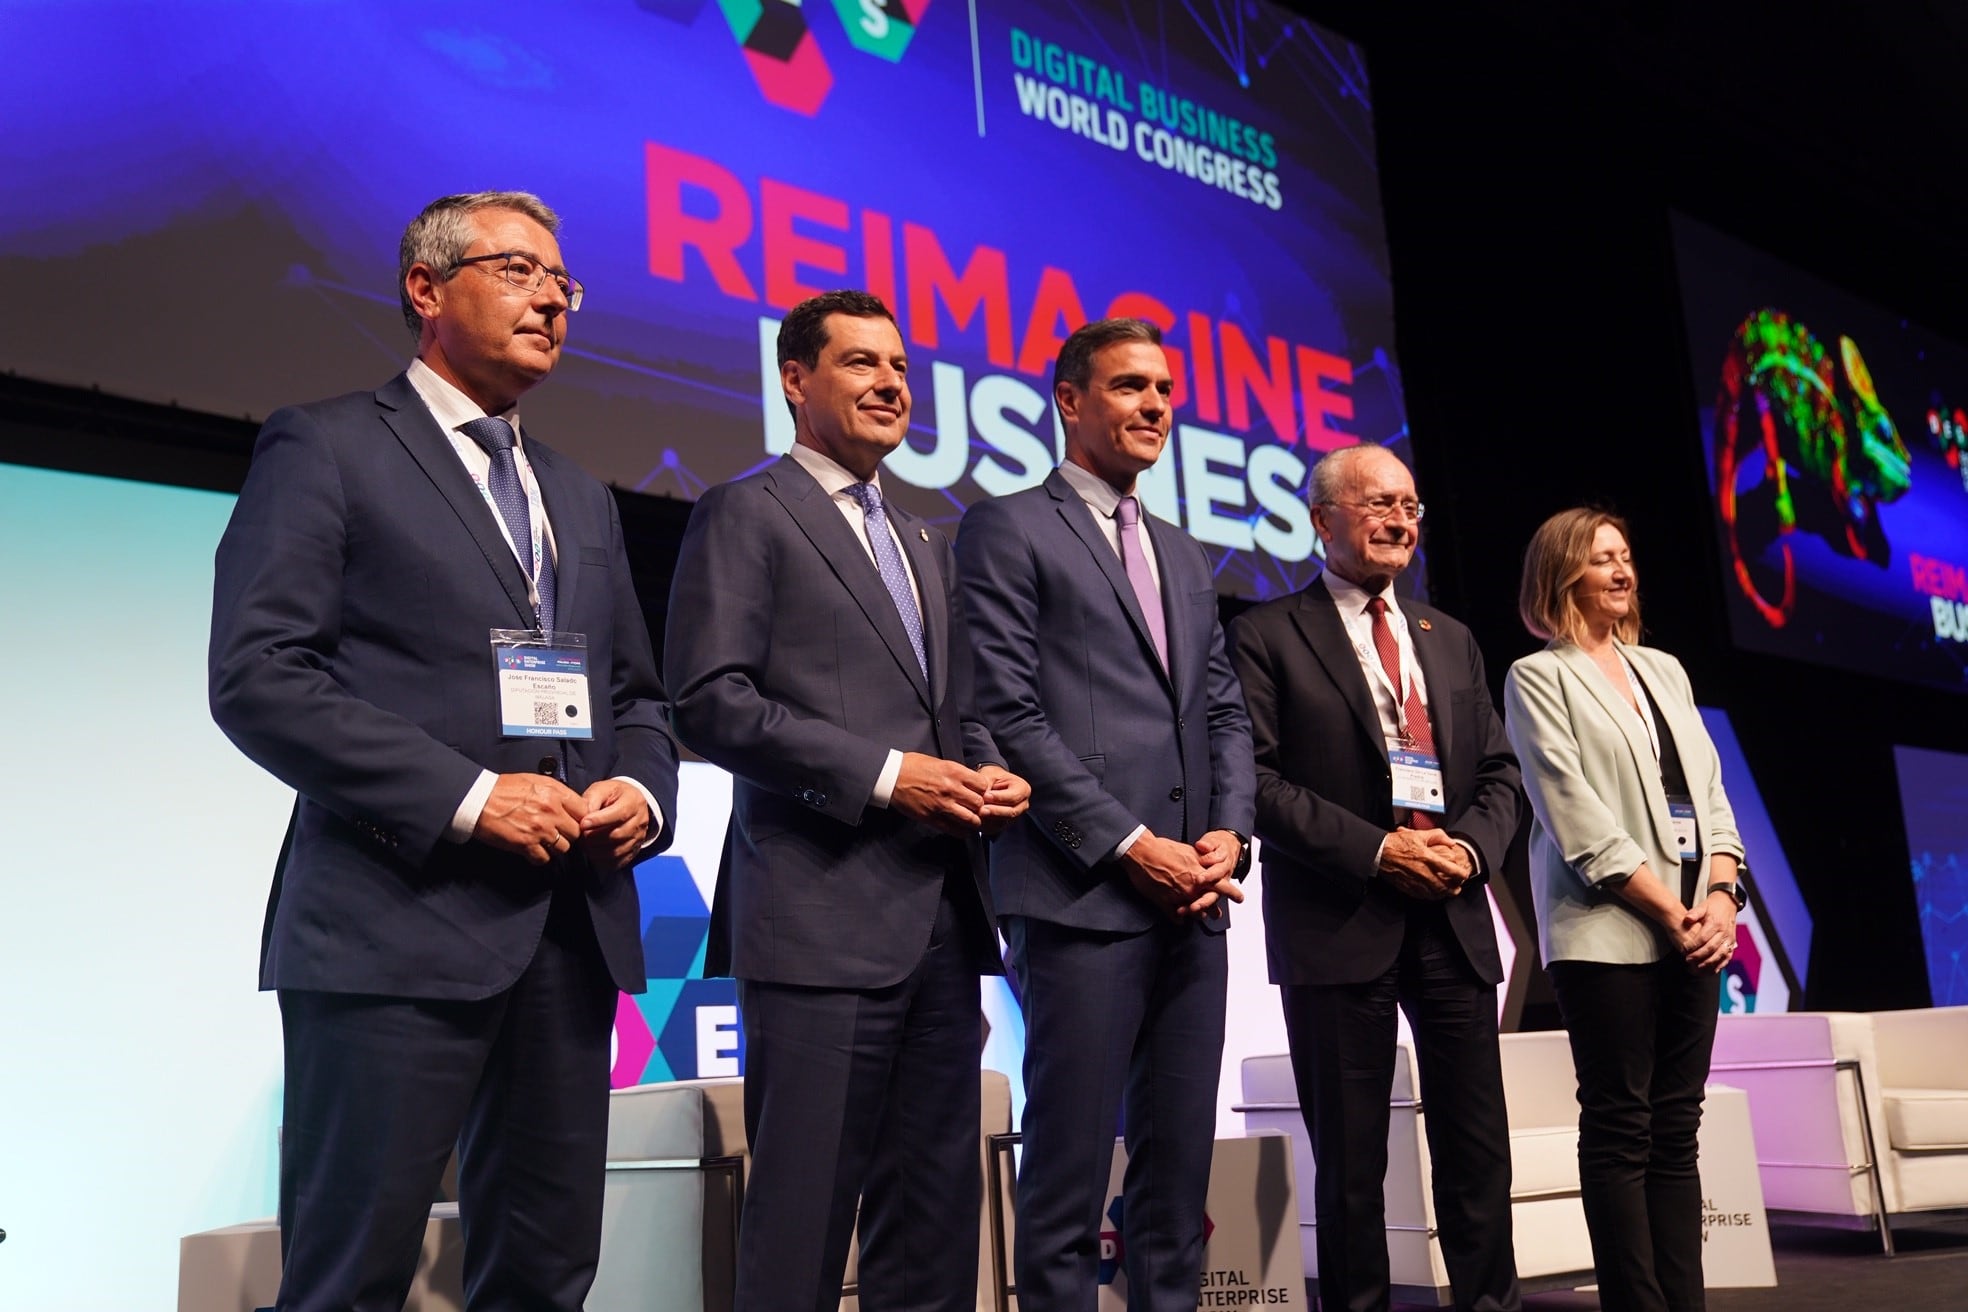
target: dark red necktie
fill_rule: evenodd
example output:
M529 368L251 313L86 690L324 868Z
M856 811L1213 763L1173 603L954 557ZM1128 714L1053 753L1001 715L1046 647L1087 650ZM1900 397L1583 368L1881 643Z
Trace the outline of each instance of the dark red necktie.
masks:
M1383 597L1373 596L1365 607L1372 617L1372 638L1384 670L1397 698L1402 687L1400 654L1397 642L1386 619L1387 603ZM1410 684L1398 718L1404 745L1417 751L1433 755L1435 750L1432 728L1416 682ZM1414 829L1437 828L1435 818L1427 812L1413 811L1410 823Z

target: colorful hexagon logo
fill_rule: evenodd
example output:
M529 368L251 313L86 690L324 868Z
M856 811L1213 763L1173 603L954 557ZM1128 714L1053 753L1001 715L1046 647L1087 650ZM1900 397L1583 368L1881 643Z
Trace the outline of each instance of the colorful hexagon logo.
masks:
M816 114L832 87L833 76L811 33L799 0L719 0L719 5L762 94L770 103L809 116Z
M880 57L892 63L901 60L931 0L834 0L834 6L849 40L857 49Z

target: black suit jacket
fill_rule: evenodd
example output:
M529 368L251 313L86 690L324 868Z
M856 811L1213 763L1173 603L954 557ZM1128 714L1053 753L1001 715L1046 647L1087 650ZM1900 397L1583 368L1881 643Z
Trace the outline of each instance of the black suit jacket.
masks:
M493 515L445 435L404 375L378 390L276 411L262 428L243 490L218 548L208 672L213 718L243 752L299 793L269 903L261 986L439 999L485 998L510 986L534 956L556 882L579 881L612 979L626 991L644 987L639 908L630 873L593 871L577 852L542 870L482 844L445 842L443 832L480 772L533 772L550 755L574 790L619 774L643 783L663 810L666 827L651 852L667 846L674 831L677 765L644 621L631 583L615 501L606 488L528 433L525 447L555 537L558 627L586 635L594 736L589 741L501 737L490 630L532 627L526 580Z
M1262 841L1263 898L1271 980L1278 984L1326 985L1363 982L1389 970L1401 946L1410 902L1376 873L1376 853L1395 821L1386 748L1369 686L1323 578L1300 592L1251 609L1233 622L1231 648L1252 721L1258 783L1256 833ZM1431 724L1445 776L1446 810L1441 827L1476 846L1485 876L1499 867L1520 815L1519 770L1490 696L1481 655L1467 627L1424 602L1401 600L1429 696ZM1486 900L1474 885L1447 903L1448 919L1471 965L1487 983L1501 982L1503 972Z

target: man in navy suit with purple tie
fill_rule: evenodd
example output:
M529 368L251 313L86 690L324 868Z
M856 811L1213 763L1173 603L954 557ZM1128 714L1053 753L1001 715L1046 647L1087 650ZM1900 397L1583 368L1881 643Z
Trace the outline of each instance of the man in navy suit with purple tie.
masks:
M491 192L440 198L410 223L400 246L398 287L418 358L384 388L279 411L268 418L217 556L209 667L212 715L239 748L299 794L268 902L260 987L279 991L285 1050L281 1312L395 1312L404 1305L444 1163L457 1148L467 1300L476 1312L580 1309L594 1275L599 1243L612 1023L619 991L644 987L638 903L628 864L668 844L678 782L675 748L611 493L520 424L518 399L553 369L583 288L561 264L555 214L529 193Z
M990 878L1026 1020L1024 1151L1017 1187L1017 1283L1023 1312L1081 1312L1094 1307L1114 1129L1124 1116L1129 1155L1121 1229L1130 1309L1171 1312L1197 1307L1226 998L1225 902L1242 900L1235 880L1247 869L1255 784L1250 724L1223 642L1209 560L1195 539L1141 511L1134 481L1161 456L1170 432L1172 379L1156 328L1138 319L1106 319L1078 329L1061 348L1053 392L1066 437L1066 461L1038 487L971 506L961 523L956 552L977 655L978 709L1009 767L1032 783L1031 810L993 843Z

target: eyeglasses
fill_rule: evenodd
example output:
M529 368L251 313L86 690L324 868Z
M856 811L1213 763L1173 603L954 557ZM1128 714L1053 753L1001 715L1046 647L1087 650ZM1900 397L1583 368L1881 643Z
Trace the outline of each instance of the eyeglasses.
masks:
M537 293L551 278L566 298L570 312L580 309L585 289L582 283L563 272L557 272L544 266L537 258L522 252L501 252L458 259L451 268L453 272L467 265L502 263L490 270L511 285L530 293Z
M1344 505L1363 511L1368 517L1378 520L1388 520L1399 514L1418 523L1424 518L1426 508L1424 504L1415 499L1399 499L1389 496L1379 496L1366 501L1331 502L1327 503Z

